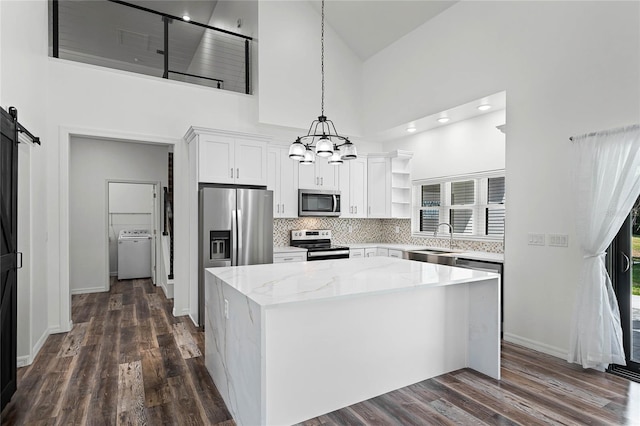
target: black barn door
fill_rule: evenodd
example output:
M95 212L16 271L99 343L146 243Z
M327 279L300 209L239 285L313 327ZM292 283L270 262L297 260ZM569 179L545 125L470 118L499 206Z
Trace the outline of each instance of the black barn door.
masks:
M17 211L18 145L17 122L6 110L0 108L1 116L0 131L1 135L0 146L0 302L0 361L1 411L10 400L16 389L17 318Z

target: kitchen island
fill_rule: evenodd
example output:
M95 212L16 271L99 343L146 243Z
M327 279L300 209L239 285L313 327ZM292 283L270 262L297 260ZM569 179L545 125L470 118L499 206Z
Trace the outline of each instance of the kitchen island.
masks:
M237 425L270 425L293 424L447 372L469 367L496 379L500 379L500 355L499 326L500 286L498 274L393 258L372 258L215 268L206 270L205 364Z

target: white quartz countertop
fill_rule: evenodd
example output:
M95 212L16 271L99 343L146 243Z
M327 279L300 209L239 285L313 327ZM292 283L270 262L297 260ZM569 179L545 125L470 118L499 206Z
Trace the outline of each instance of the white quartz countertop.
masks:
M301 252L306 253L308 249L298 247L288 246L274 246L273 248L273 252L274 254L279 253L299 253Z
M206 271L223 281L261 306L271 306L290 303L331 299L367 294L400 291L423 287L431 287L453 285L468 282L483 281L499 277L494 273L387 257L374 257L372 258L331 260L315 262L297 262L216 268L210 268Z
M403 244L381 243L356 243L354 244L339 244L350 248L351 249L356 249L378 247L405 251L422 250L447 250L447 247L437 247ZM473 260L484 261L496 263L504 263L504 253L497 253L474 251L466 251L459 249L455 249L450 253L442 254L459 258Z

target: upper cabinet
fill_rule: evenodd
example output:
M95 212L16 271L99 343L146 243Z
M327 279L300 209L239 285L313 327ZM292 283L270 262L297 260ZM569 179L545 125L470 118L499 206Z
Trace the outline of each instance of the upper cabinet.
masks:
M341 165L339 174L340 180L341 204L341 217L348 218L367 218L367 159L359 156L357 159L346 161Z
M368 207L367 212L369 218L410 218L411 186L410 173L412 153L407 151L395 151L384 154L370 154L368 158L368 192Z
M299 175L299 188L304 189L320 189L337 190L339 187L339 170L340 166L329 165L326 158L316 157L315 163L311 165L300 164L298 165Z
M267 185L267 143L268 139L261 136L191 127L185 138L189 145L190 163L196 165L197 182L210 183L248 185Z
M289 147L282 147L270 146L267 152L267 188L274 191L274 207L273 218L294 218L298 217L298 162L290 159L288 155Z

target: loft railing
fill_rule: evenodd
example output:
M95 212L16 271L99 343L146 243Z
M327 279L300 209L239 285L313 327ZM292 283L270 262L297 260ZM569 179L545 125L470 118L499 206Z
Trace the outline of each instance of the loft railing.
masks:
M51 0L50 16L51 56L91 64L243 93L251 94L250 62L251 37L192 21L119 0L92 1Z

